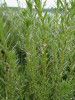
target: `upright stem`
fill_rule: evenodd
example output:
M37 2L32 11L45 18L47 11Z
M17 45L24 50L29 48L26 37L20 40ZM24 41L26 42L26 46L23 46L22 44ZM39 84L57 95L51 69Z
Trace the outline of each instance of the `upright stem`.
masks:
M67 22L66 24L67 17L66 19L67 15L67 12L66 9L67 11L66 0L65 1L65 7L64 11L65 9L65 14L64 19L65 17L64 22L65 20L64 31L62 43L61 53L60 57L60 61L59 72L59 76L60 74L63 66L64 58L64 51L66 43L66 26Z
M70 35L71 42L70 43L70 51L71 49L70 54L70 58L71 62L70 69L70 73L69 78L71 78L72 71L73 61L73 57L72 59L73 55L73 51L72 38L72 19L71 17L71 21L70 25L71 23Z

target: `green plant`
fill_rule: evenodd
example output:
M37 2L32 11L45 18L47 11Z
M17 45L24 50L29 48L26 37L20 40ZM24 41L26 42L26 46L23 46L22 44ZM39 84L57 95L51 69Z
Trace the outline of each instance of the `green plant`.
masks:
M6 3L2 4L0 8L0 99L3 100L7 99L10 100L70 100L71 98L75 98L75 47L75 39L74 41L75 35L75 11L74 13L75 7L74 9L75 2L74 0L70 0L68 4L66 0L62 1L63 0L57 0L57 7L55 10L51 10L51 11L48 15L47 10L43 15L43 10L47 0L44 1L43 7L41 0L26 0L27 8L25 9L18 7L16 12L14 9L10 10L11 9L7 7ZM32 7L34 6L35 8Z

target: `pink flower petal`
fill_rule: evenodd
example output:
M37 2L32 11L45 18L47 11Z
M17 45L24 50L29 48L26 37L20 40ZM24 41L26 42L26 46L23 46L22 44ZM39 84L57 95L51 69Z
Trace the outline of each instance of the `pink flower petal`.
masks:
M10 68L8 68L8 71L10 71Z
M46 46L48 44L44 43L43 46Z
M31 61L29 58L28 61Z
M41 50L43 50L43 47L40 47Z

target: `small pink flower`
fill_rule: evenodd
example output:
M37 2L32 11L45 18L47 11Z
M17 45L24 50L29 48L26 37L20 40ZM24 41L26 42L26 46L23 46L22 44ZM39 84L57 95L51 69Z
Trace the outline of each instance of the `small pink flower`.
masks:
M26 54L31 55L31 53L27 52L26 53Z
M43 47L40 47L41 50L43 50Z
M67 27L69 29L72 27Z
M16 86L16 90L18 90L18 88Z
M54 33L54 38L56 36Z
M31 61L29 58L28 61Z
M10 71L10 68L8 68L8 71Z
M56 33L59 33L59 31L56 31Z
M46 46L48 44L44 43L43 46Z
M68 47L67 50L70 50L70 47Z
M17 85L17 80L16 83Z
M44 51L42 50L43 55L44 53Z
M28 52L25 53L28 54Z
M28 53L28 55L31 55L31 53Z

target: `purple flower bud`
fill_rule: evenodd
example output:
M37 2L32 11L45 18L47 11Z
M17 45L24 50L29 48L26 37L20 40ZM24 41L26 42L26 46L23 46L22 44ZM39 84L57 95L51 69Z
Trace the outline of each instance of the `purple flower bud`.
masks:
M10 71L10 68L8 68L8 71Z
M59 33L59 31L56 31L56 33Z
M31 53L27 52L26 53L26 54L31 55Z
M16 86L16 90L18 90L18 88Z
M44 51L42 49L42 53L44 53Z
M16 83L17 85L17 80Z
M28 53L28 55L31 55L31 53Z
M56 36L54 33L54 38Z
M41 50L43 50L43 47L40 47Z
M70 47L68 47L67 50L70 50Z
M48 44L44 43L43 46L46 46Z
M28 61L31 61L29 58Z
M25 53L28 54L28 52Z
M72 27L67 27L69 29Z

